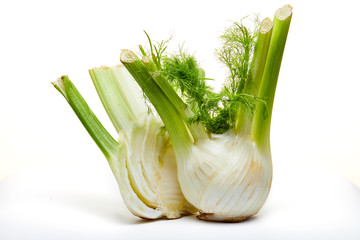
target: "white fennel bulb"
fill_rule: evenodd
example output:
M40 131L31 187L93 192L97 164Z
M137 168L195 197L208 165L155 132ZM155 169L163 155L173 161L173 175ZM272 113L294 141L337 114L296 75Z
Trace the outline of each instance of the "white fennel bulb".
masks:
M266 201L270 189L272 177L272 163L270 147L270 127L273 104L280 67L292 14L292 7L287 5L277 11L273 22L268 18L263 21L258 30L250 31L240 23L236 23L224 32L224 45L216 51L220 59L229 69L229 77L221 93L212 92L205 82L207 78L194 57L183 52L163 58L156 58L156 54L152 54L155 67L149 67L149 59L140 58L130 50L124 50L119 59L129 71L147 96L161 118L168 132L173 145L176 158L179 184L186 199L199 210L197 218L213 221L235 222L245 220L258 212ZM179 101L178 91L183 101Z
M260 150L250 138L236 135L231 129L225 133L220 135L212 135L211 139L206 139L200 140L192 147L190 151L178 160L178 176L182 191L187 200L193 205L200 209L200 213L197 218L206 220L235 222L243 220L257 213L266 201L270 189L272 177L272 166L270 149Z
M232 26L226 29L221 37L223 42L220 48L216 50L216 56L228 69L228 75L221 92L214 92L207 84L207 77L194 56L187 53L181 48L179 52L171 54L165 52L167 41L153 42L147 34L150 49L146 51L140 44L140 56L129 50L123 50L119 59L123 65L91 69L89 72L102 103L119 136L117 141L106 131L67 76L64 76L54 83L55 88L64 96L107 159L119 186L122 197L129 210L138 217L149 219L167 218L172 219L188 214L196 214L199 219L212 221L235 222L242 221L258 213L265 202L270 190L272 178L272 161L270 143L270 127L275 94L281 63L292 15L292 6L286 5L276 12L273 21L267 17L260 23L256 20L254 30L250 30L241 22L234 22Z

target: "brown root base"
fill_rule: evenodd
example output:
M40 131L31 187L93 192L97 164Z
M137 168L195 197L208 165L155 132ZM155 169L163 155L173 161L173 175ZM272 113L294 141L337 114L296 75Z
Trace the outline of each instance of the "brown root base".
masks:
M225 219L216 218L213 213L206 213L200 212L200 214L196 216L198 219L208 221L222 222L235 223L244 221L250 218L253 215L247 216L242 216Z

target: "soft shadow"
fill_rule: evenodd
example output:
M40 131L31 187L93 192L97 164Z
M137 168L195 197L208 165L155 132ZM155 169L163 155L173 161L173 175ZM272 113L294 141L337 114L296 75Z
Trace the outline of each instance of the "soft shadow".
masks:
M53 202L61 205L65 205L72 208L73 210L80 211L84 213L93 215L102 219L103 220L117 224L121 223L124 224L135 225L150 224L166 220L167 221L176 221L180 219L174 219L170 220L165 218L151 220L149 219L143 219L133 215L131 213L127 208L120 197L109 196L101 195L95 195L73 194L69 195L65 195L53 196ZM246 220L239 222L232 223L224 222L218 222L202 220L197 219L195 215L183 216L185 217L180 218L181 220L190 221L194 221L199 224L203 224L210 225L208 224L221 225L231 225L235 224L246 225L259 221L259 217L256 215L251 217Z
M232 225L236 224L243 225L254 224L252 223L257 222L261 219L257 216L258 215L252 216L243 221L237 222L221 222L205 220L201 220L196 217L196 215L189 215L191 216L187 216L187 218L191 218L191 219L201 223L203 224L207 224L207 225L211 224L218 225Z
M166 220L167 221L175 221L179 219L174 219L170 220L165 218L155 219L144 219L133 215L127 208L120 197L117 198L113 196L97 195L80 195L72 194L70 195L63 195L55 197L53 200L59 204L68 206L75 210L79 210L84 213L93 215L102 219L103 220L117 224L121 223L124 224L135 225L146 224L150 224Z
M166 219L165 217L158 219L146 219L138 217L135 218L138 218L131 223L136 224L148 224L164 221L164 220L167 221L175 221L179 219ZM119 217L121 217L120 215Z

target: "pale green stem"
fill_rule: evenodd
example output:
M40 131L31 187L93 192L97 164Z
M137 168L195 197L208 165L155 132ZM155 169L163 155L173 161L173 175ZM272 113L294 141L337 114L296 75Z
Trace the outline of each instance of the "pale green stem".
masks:
M244 92L251 95L258 96L258 92L262 79L268 52L271 37L273 22L268 17L261 22L259 34L255 45L255 49L253 59L251 65L250 73L251 78L246 81L244 89ZM237 114L237 120L235 124L235 132L244 135L249 135L251 132L251 120L248 113L242 108L240 108Z
M168 81L161 73L156 71L156 65L148 56L142 57L142 61L148 70L155 82L161 88L163 92L177 109L182 118L187 119L193 116L193 113L174 90L172 86L170 85ZM195 141L201 139L205 139L209 137L207 133L204 130L204 126L200 123L196 123L190 124L188 126L190 130Z
M140 115L147 113L147 108L143 99L141 89L137 86L136 82L123 65L119 65L112 67L103 67L91 69L89 71L91 78L103 105L117 132L121 130L127 131L131 129L134 122L136 122Z
M172 143L174 146L175 152L187 149L192 145L194 140L186 121L187 121L184 106L175 106L173 102L177 103L177 98L169 98L170 95L165 93L162 88L158 85L153 76L148 70L144 63L132 52L128 50L124 50L121 55L120 60L132 75L144 92L156 110L163 122L170 136Z
M261 147L268 147L270 143L270 128L273 105L276 87L285 46L292 15L292 6L287 5L277 11L275 15L272 33L269 48L268 54L258 96L265 100L266 104L259 102L255 113L252 129L252 140Z
M57 90L63 95L83 125L107 159L110 163L116 156L119 150L119 145L117 141L110 135L97 118L81 95L73 84L67 76L63 76L55 82L52 83Z
M262 21L256 45L255 44L255 49L251 69L251 77L250 81L246 82L245 90L246 88L246 93L251 94L258 97L258 93L263 76L264 71L267 57L271 38L273 26L273 21L269 18L267 18Z

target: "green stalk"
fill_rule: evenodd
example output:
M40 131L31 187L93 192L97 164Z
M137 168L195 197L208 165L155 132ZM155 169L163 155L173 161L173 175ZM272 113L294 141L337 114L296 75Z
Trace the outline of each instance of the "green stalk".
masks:
M262 21L257 41L255 48L254 55L251 68L251 80L246 82L245 91L247 93L258 97L258 92L262 79L264 71L270 43L272 33L273 23L270 18L267 18Z
M284 50L287 37L292 15L292 7L289 5L285 5L276 12L274 20L272 33L267 57L262 80L259 91L259 97L265 100L266 104L259 102L257 106L253 122L252 131L252 139L261 147L267 147L270 143L270 128L273 104L277 82L279 73Z
M173 105L178 111L182 118L187 120L189 118L193 116L193 113L189 108L178 95L174 90L167 80L162 74L158 73L153 73L152 76L157 85L161 88L163 92L171 101ZM194 142L200 139L204 139L209 137L207 133L204 130L203 124L199 123L195 123L193 124L188 124L187 126L189 129L192 135Z
M156 83L162 90L165 95L170 99L174 107L176 107L178 111L182 116L182 118L187 119L193 116L194 114L190 109L183 101L176 92L165 77L158 71L156 65L148 56L142 57L142 61L145 65ZM204 139L208 138L209 136L204 129L205 129L202 123L196 123L192 124L187 125L192 135L194 142L197 140ZM205 73L203 70L202 73L203 77L205 77Z
M177 98L171 96L171 95L164 93L163 89L159 86L153 76L148 70L145 64L132 52L128 50L124 50L121 55L121 61L135 79L146 95L156 110L162 120L168 131L175 151L180 151L184 149L188 149L194 140L187 125L185 110L180 108L174 104L178 102Z
M151 75L155 81L162 90L169 100L170 98L172 103L181 115L182 118L186 119L186 120L194 115L194 114L190 109L183 101L176 92L163 75L159 73L155 73ZM192 124L188 124L187 126L189 129L192 135L194 142L198 141L197 140L209 138L209 136L204 129L205 129L202 123L194 123Z
M105 67L90 69L89 72L95 87L105 109L117 132L121 130L127 131L127 130L131 129L133 123L137 121L139 115L147 112L147 108L142 97L141 91L132 77L122 65L112 67Z
M244 88L244 92L251 95L258 96L258 92L262 79L269 48L272 31L273 23L268 17L261 22L260 29L255 47L253 59L251 65L250 74L251 78L246 81ZM249 135L251 131L251 120L250 120L247 112L242 108L240 108L237 115L237 119L234 131L238 134L241 130L241 134L245 135Z
M157 68L155 64L149 57L145 56L143 58L142 56L142 61L151 75L153 79L167 97L172 101L173 105L177 108L179 113L184 115L181 117L186 118L187 117L185 113L185 109L188 107L186 105L174 90L165 77L157 71Z
M117 141L110 135L97 118L88 105L79 92L67 76L63 76L55 82L52 83L57 90L63 95L88 132L89 134L103 153L109 162L115 157L119 149L119 145Z
M147 68L149 72L155 72L157 71L157 67L155 63L147 56L146 55L142 57L142 61Z
M147 55L143 47L141 46L143 45L139 45L139 48L143 56L146 56Z

